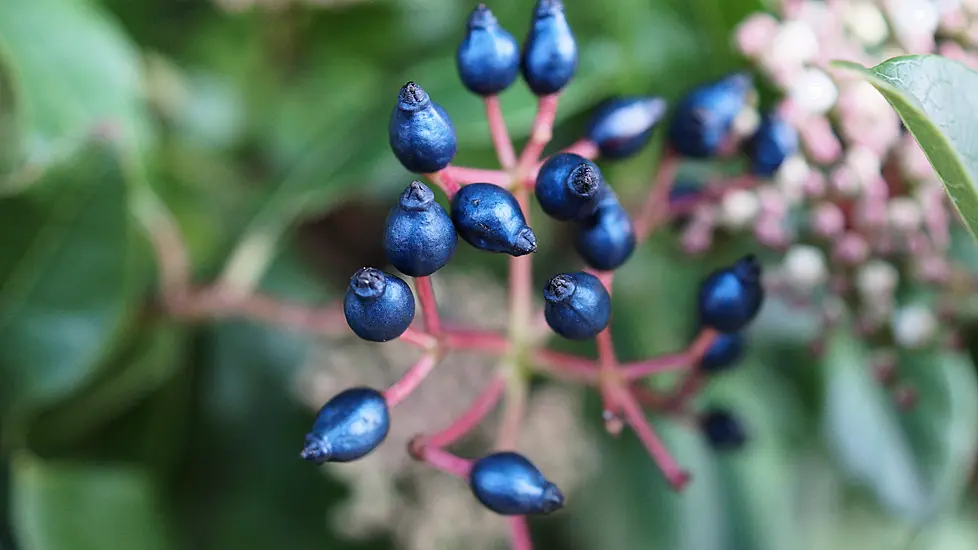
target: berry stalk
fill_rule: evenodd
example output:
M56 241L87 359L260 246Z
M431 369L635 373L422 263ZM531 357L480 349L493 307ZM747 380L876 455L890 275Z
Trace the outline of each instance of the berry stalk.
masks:
M674 152L667 152L661 162L656 176L650 189L646 200L635 217L634 224L636 235L639 241L645 240L667 218L670 192L674 184L681 159Z
M505 171L508 172L514 169L517 161L515 152L501 109L498 97L494 95L484 98L486 114L489 126L491 136L501 168Z
M413 457L418 460L426 463L432 467L447 473L467 480L471 471L473 462L463 458L437 447L425 445L416 441L411 444L410 451Z
M469 184L479 182L490 183L504 187L509 187L511 179L507 171L484 169L452 165L443 170L454 180L462 184Z
M510 536L512 544L512 550L532 550L533 546L530 532L528 522L525 516L516 516L508 519L510 531Z
M452 177L452 175L447 167L437 172L423 174L425 177L440 187L450 200L459 190L461 185Z
M521 154L518 167L520 172L529 175L539 159L545 147L552 138L552 131L559 99L559 93L539 97L537 113L531 130L529 139Z
M430 436L424 437L425 444L437 447L446 447L456 442L474 429L492 410L501 398L506 382L504 378L496 376L492 380L475 399L467 410L450 425L444 429Z
M408 370L401 379L394 383L384 394L389 407L394 407L411 394L423 381L438 363L438 357L433 353L427 353L411 367Z
M415 287L421 307L424 321L427 333L437 338L442 332L440 319L431 281L430 277L415 277Z
M641 407L635 399L626 389L615 385L617 402L621 405L626 421L639 438L665 477L668 483L677 491L681 491L690 479L689 473L682 469L669 452L646 418Z

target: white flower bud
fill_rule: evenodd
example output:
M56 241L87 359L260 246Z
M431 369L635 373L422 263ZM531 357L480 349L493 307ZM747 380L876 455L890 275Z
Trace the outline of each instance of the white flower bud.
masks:
M867 263L857 272L855 282L856 288L862 298L869 302L877 302L881 300L890 301L899 281L899 273L893 265L881 260L875 260Z
M761 205L756 193L750 190L739 189L733 190L725 194L720 205L720 223L724 226L730 229L741 229L752 223L756 218L760 210Z
M911 197L896 197L887 202L887 218L891 227L902 232L913 232L920 228L923 222L923 212L919 203Z
M782 264L782 268L787 282L798 291L808 292L825 283L828 277L828 273L824 254L819 248L808 245L795 245L787 251Z
M849 31L861 42L866 46L873 47L880 45L886 40L889 34L889 28L883 13L874 5L867 1L851 2L845 9L845 24Z
M799 74L790 85L789 95L796 104L804 110L814 114L824 114L834 106L838 98L838 91L834 82L824 71L814 68L807 68Z
M811 169L803 155L797 154L786 159L781 166L775 175L775 179L779 189L791 202L796 202L802 198L805 194L805 185L808 181Z
M922 305L911 305L899 309L893 314L891 328L894 339L900 346L907 348L919 348L933 340L938 330L938 320L930 309Z
M732 123L732 131L736 136L743 137L747 137L753 135L760 124L761 119L757 110L752 105L747 105L742 109L734 119Z

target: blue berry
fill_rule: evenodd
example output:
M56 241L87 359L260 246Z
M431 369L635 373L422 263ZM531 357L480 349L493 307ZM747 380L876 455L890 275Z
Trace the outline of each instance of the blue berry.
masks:
M451 205L451 216L459 235L472 246L485 251L505 253L515 257L535 252L537 246L535 234L527 225L522 211L515 197L507 189L488 183L475 183L462 187L454 196Z
M763 302L764 294L761 279L761 267L754 255L748 255L730 266L713 272L702 282L699 293L699 314L701 324L725 333L739 332L756 316Z
M389 137L391 149L402 165L410 171L418 173L433 173L445 168L454 158L457 148L456 133L451 119L442 107L432 101L422 87L413 82L409 82L400 89L397 105L392 112L389 127Z
M383 342L399 337L412 323L415 313L415 301L409 286L401 279L375 268L361 268L352 276L344 300L344 311L347 322L356 335L368 341Z
M336 395L325 404L318 413L310 433L306 435L305 446L300 454L301 458L319 464L327 462L349 462L362 458L380 445L388 434L390 423L389 410L384 396L374 389L361 387L348 389Z
M667 110L667 103L664 99L656 97L625 97L612 99L601 105L593 117L587 132L587 137L597 145L602 156L611 159L625 158L638 152L649 140L653 132Z
M564 6L562 0L538 0L534 9L534 16L530 32L524 44L521 66L524 79L533 93L539 97L559 92L572 78L576 72L578 61L578 53L575 39L564 14Z
M733 413L725 409L715 408L704 413L700 420L700 425L709 443L715 450L722 451L736 450L744 445L747 440L747 435L743 426Z
M763 117L761 122L755 133L746 145L751 164L751 169L754 174L763 177L771 177L777 172L784 161L798 150L799 142L798 134L794 127L777 115L769 114Z
M514 452L499 452L482 457L474 463L470 475L470 487L476 498L487 508L499 514L508 515L548 514L562 508L564 504L564 497L556 485L548 481L536 467L522 455Z
M592 338L606 328L610 320L611 308L610 296L601 281L593 275L583 272L560 274L553 276L544 289L545 307L545 317L548 324L557 334L572 340L583 340Z
M421 277L430 275L447 264L456 250L457 236L453 223L444 208L436 202L432 190L419 181L414 181L401 193L398 205L391 210L387 218L384 244L387 256L392 265L404 274L415 277Z
M593 214L597 205L597 198L605 185L600 169L590 160L572 153L559 153L549 158L542 166L536 179L535 194L543 211L557 220L580 220Z
M715 373L727 370L736 365L743 355L745 346L745 338L741 332L736 332L732 333L721 333L714 340L710 347L704 355L700 363L700 368L703 372L710 373Z
M716 156L723 145L729 139L733 122L736 117L746 105L752 84L751 78L747 74L736 73L718 81L695 89L684 97L676 106L674 114L669 126L669 141L673 149L681 155L696 158L707 158Z
M610 188L605 188L594 214L579 224L575 241L575 249L587 265L595 269L607 271L616 269L625 263L635 249L636 237L631 218L619 202L618 198Z
M467 23L468 31L457 51L457 65L462 83L472 92L482 96L491 96L503 91L513 83L519 72L520 58L519 47L514 37L499 25L497 20L490 10L484 4L480 4L472 11Z

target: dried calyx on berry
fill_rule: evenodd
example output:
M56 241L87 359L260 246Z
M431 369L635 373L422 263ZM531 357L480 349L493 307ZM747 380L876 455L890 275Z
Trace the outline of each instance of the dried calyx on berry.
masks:
M448 214L441 205L436 202L432 190L419 181L414 181L402 192L398 204L391 209L386 221L384 244L387 257L393 266L406 275L417 277L428 276L445 266L450 260L456 248L457 236L455 228Z
M348 324L355 334L366 341L384 342L397 338L410 326L415 314L415 300L409 286L400 278L377 269L365 267L357 271L351 278L350 283L344 298L344 313Z
M696 88L680 100L675 107L674 113L669 125L669 143L674 150L681 155L694 158L708 158L717 156L732 138L732 127L735 119L747 105L752 88L752 78L746 74L736 73L715 82Z
M556 486L545 478L538 468L522 455L514 452L498 452L481 458L473 464L470 475L470 486L474 496L487 508L501 515L525 515L548 514L562 508L564 504L564 496Z
M423 88L414 82L409 82L400 89L397 104L392 113L389 126L389 140L392 151L405 168L415 173L434 173L448 166L456 154L457 142L454 126L446 111L439 105L433 102Z
M737 332L746 327L759 311L764 299L764 292L761 279L761 267L756 257L749 254L731 266L717 270L708 276L701 285L699 295L699 314L701 325L727 333Z
M587 131L587 138L597 145L602 157L610 159L622 159L633 155L648 143L655 129L667 111L667 102L661 97L623 97L611 99L599 106L594 115Z
M331 398L319 411L311 431L305 438L305 446L300 454L301 458L319 464L327 462L349 462L362 458L371 452L383 442L389 432L390 422L388 406L382 394L370 388L361 387L348 389Z
M617 196L609 187L605 187L599 198L595 212L587 218L579 222L575 239L575 249L589 267L604 271L616 270L625 263L634 251L637 241L634 226L628 213L622 206Z
M578 62L578 54L576 41L565 16L563 3L559 0L538 0L534 10L534 17L530 31L523 48L521 67L524 79L533 93L539 97L554 94L562 90L574 76Z
M606 328L610 320L611 308L611 298L601 281L595 276L585 272L557 274L550 279L544 289L545 309L545 319L554 332L568 339L581 340L592 338Z
M514 37L499 25L497 20L490 10L483 4L479 4L469 16L466 36L458 48L456 58L460 79L467 89L479 95L490 96L500 93L511 85L519 74L520 58L519 47Z
M574 153L559 153L549 158L542 166L537 176L534 190L539 203L544 212L555 219L564 221L584 219L593 214L597 206L599 196L605 187L604 179L600 169L591 161Z
M533 253L537 248L536 236L527 225L521 208L515 197L507 189L488 183L474 183L463 187L454 196L451 205L451 217L460 236L471 245L484 251L505 253L515 257Z

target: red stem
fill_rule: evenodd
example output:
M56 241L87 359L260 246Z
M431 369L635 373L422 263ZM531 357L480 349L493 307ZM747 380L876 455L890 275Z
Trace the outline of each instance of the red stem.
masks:
M505 379L497 376L493 378L487 387L480 393L467 410L448 427L426 438L426 444L436 447L444 447L452 444L473 430L497 404L505 387Z
M646 360L628 364L621 366L621 372L627 380L633 380L654 374L678 370L686 368L702 359L716 336L716 332L705 328L685 350L679 353L664 355Z
M385 397L389 407L394 407L410 395L421 383L437 364L437 357L431 353L427 353L418 360L403 376L403 377L386 390Z
M592 360L586 358L545 349L538 349L533 354L532 359L538 370L546 371L556 377L574 381L581 381L593 384L597 382L599 378L598 365Z
M646 200L634 221L634 225L637 236L640 242L645 239L666 219L669 212L669 195L678 171L680 160L676 154L670 151L665 153L657 174Z
M474 350L486 352L498 356L504 355L508 350L510 346L510 342L504 335L489 331L460 329L446 329L444 333L445 344L448 348L455 349Z
M511 550L532 550L533 546L530 532L528 522L525 516L515 516L507 518L510 527L511 545Z
M423 446L415 451L415 456L433 467L444 472L454 475L463 479L468 479L472 464L471 460L465 459L437 447L429 446Z
M617 397L628 423L642 442L670 485L677 491L681 491L690 479L689 473L682 469L669 452L648 421L641 407L626 389L618 387L619 391Z
M441 327L439 315L430 277L415 277L415 288L418 295L425 324L428 333L436 337L441 334Z
M505 171L458 166L451 165L443 170L454 180L463 184L480 183L490 183L504 187L508 187L511 180L510 175Z
M444 191L450 200L460 188L459 183L455 181L450 172L451 167L447 167L439 172L424 174L424 176L437 185Z
M685 374L677 389L670 398L670 408L676 409L680 408L694 395L700 390L703 380L699 367L699 363L719 333L711 329L703 329L687 350L688 363L694 367Z
M538 161L543 150L552 137L552 131L559 99L559 93L551 95L539 97L537 114L531 130L530 137L523 150L519 160L519 165L521 172L529 174Z
M436 343L436 338L413 327L410 327L397 339L403 342L422 348L429 349L433 347Z
M516 154L506 126L505 120L502 113L499 102L498 97L494 96L485 97L485 104L486 114L492 139L500 165L504 171L511 171L516 165Z

